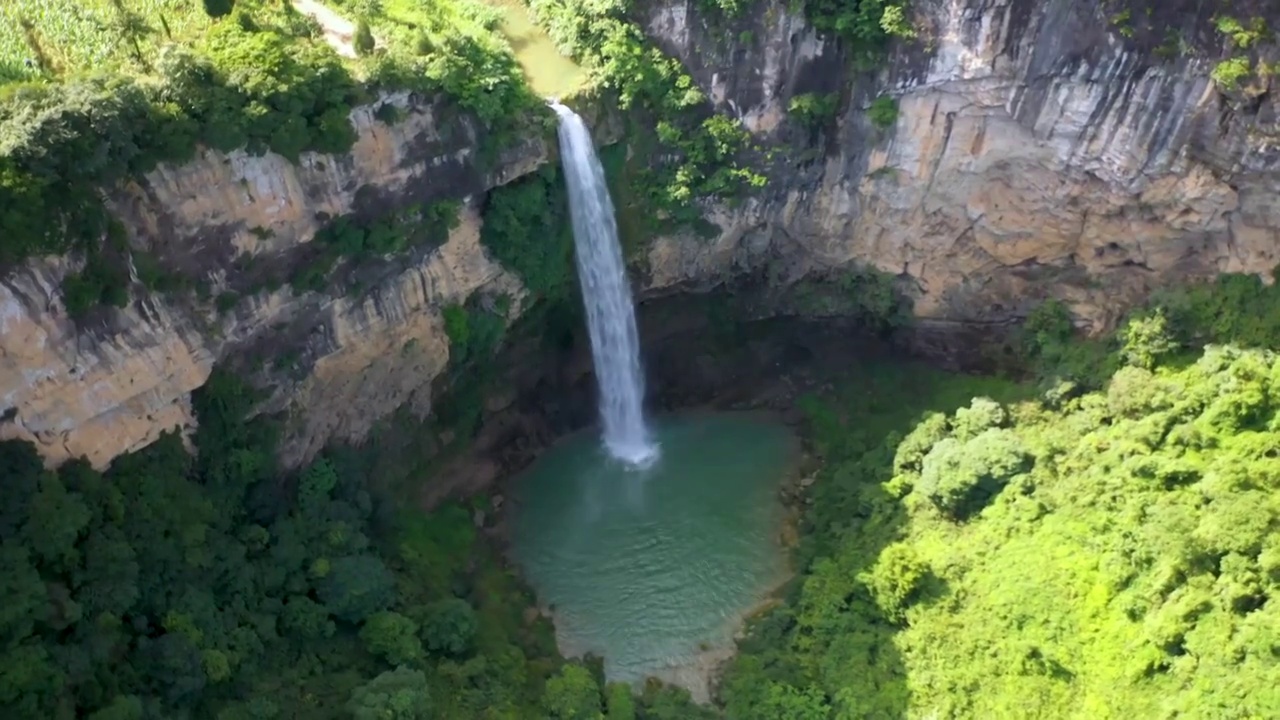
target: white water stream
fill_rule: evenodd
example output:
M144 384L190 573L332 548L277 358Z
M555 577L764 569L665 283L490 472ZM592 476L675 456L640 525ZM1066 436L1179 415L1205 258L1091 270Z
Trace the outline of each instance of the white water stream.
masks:
M577 264L598 385L604 444L612 456L633 465L648 465L658 453L643 414L644 383L639 354L639 343L632 298L618 236L614 209L600 162L596 154L589 131L580 117L567 107L553 102L551 106L559 116L558 134L562 164L568 189Z

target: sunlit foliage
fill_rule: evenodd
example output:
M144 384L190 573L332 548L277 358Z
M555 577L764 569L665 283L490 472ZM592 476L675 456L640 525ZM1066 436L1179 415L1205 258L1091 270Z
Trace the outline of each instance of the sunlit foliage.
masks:
M634 124L629 139L633 144L647 139L653 146L643 148L647 171L637 179L647 202L661 212L690 222L696 215L691 204L700 197L732 197L745 189L762 187L766 179L743 163L744 152L749 149L749 135L738 122L710 112L707 99L680 62L652 46L641 29L628 15L629 3L624 0L593 0L589 2L568 2L564 0L528 0L532 13L562 51L587 66L602 86L615 94L622 109L641 113L641 120Z
M1193 365L1163 363L1172 346L1162 313L1131 323L1122 334L1125 363L1095 392L1040 401L1014 386L953 377L949 389L932 397L917 388L938 382L936 373L874 366L860 393L809 405L810 420L828 464L816 489L804 551L809 566L789 603L759 618L726 680L723 696L732 717L769 719L786 709L797 717L1053 717L1057 718L1270 717L1280 714L1280 660L1275 629L1280 623L1280 357L1268 351L1210 347ZM1062 324L1046 314L1028 329L1035 346L1052 350ZM956 393L978 398L956 408ZM903 409L879 416L887 402Z

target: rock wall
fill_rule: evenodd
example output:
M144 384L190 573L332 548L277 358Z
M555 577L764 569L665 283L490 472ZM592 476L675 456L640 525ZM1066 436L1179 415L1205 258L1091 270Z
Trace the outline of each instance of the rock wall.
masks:
M211 284L210 298L231 290L245 290L245 298L229 308L190 293L150 294L135 281L129 307L102 310L80 323L69 318L58 289L63 277L77 266L70 258L47 258L30 263L0 281L0 437L33 440L51 463L83 455L99 467L117 455L145 445L166 431L193 426L189 394L204 383L216 361L231 362L274 390L264 410L289 412L291 420L283 451L286 463L310 456L330 438L360 438L376 420L409 401L418 413L430 409L429 385L446 365L450 354L439 310L476 292L501 292L514 297L513 318L523 293L518 280L487 257L480 244L475 195L544 163L549 151L542 137L533 137L486 168L475 157L479 139L472 125L429 100L397 94L379 101L397 106L404 118L392 126L375 118L377 106L358 107L351 116L360 138L346 156L306 154L296 164L275 155L205 152L199 160L180 166L162 166L135 184L112 191L108 203L126 226L132 246L153 256L167 269ZM422 248L364 269L365 291L349 298L343 290L298 293L289 286L252 292L255 271L305 262L310 241L326 217L377 211L379 203L401 205L446 197L467 199L459 225L439 248Z
M1117 9L1086 0L960 0L916 4L920 41L903 48L878 75L852 76L837 44L823 42L781 1L768 0L753 12L745 28L724 29L724 20L701 15L695 1L650 5L644 23L666 50L684 59L714 100L784 151L767 194L741 208L711 207L711 216L725 232L711 244L691 237L661 238L649 254L655 288L705 287L766 265L780 282L861 263L900 276L923 320L989 323L1015 319L1048 295L1067 300L1083 325L1100 330L1157 285L1225 272L1269 274L1276 262L1280 219L1276 104L1266 77L1242 93L1223 93L1209 78L1220 45L1205 11L1188 2L1158 9L1185 37L1179 57L1170 57L1109 23ZM816 140L776 120L796 93L844 91L845 112ZM866 110L880 93L896 98L899 113L891 128L876 128Z
M769 186L746 202L704 208L722 233L710 240L690 234L656 238L648 248L641 288L649 296L714 287L749 274L767 289L865 264L896 275L926 324L974 329L1013 321L1048 295L1067 300L1084 326L1101 330L1157 285L1226 272L1269 273L1276 261L1280 179L1279 130L1270 78L1253 78L1242 91L1224 92L1209 77L1223 51L1207 10L1192 0L1170 0L1148 13L1178 24L1185 47L1161 53L1159 32L1121 32L1100 0L923 0L913 4L919 35L876 71L855 71L841 43L820 37L782 0L760 0L739 20L712 15L696 0L661 0L642 5L641 25L667 51L682 59L719 109L741 119L769 153ZM378 101L398 107L403 119L389 126L375 105L351 114L360 139L345 156L305 155L296 164L274 155L206 153L194 163L159 168L135 184L110 190L107 203L125 224L131 245L167 269L209 284L208 295L148 293L135 278L132 303L74 323L57 291L76 258L41 258L0 280L0 437L34 439L51 463L82 454L99 466L175 427L191 427L190 392L205 382L215 362L229 363L272 391L264 410L288 413L284 462L305 460L331 438L359 438L380 418L406 403L418 414L430 411L430 386L449 360L440 309L480 291L522 296L518 280L488 258L480 244L476 197L550 158L550 137L538 131L488 164L476 157L481 138L472 123L431 99L396 95ZM329 218L348 213L366 217L443 197L468 198L462 222L441 247L424 247L349 269L328 293L267 288L262 278L306 264L315 232ZM803 127L788 117L788 102L801 93L837 93L841 111L822 128ZM873 123L867 109L882 95L897 101L897 118L885 128ZM1150 0L1122 0L1140 13ZM1243 11L1272 13L1257 2Z

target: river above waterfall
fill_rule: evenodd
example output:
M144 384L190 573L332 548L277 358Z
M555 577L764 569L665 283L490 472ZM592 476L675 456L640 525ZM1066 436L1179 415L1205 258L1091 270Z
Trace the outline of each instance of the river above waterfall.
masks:
M796 459L799 444L789 428L765 416L749 414L696 414L655 419L653 433L662 453L650 467L638 470L609 456L594 431L576 435L551 448L514 484L511 523L513 556L537 592L541 605L552 607L561 651L573 657L590 651L603 656L608 680L634 682L652 674L684 686L704 697L708 664L726 655L743 614L761 601L787 575L786 558L778 539L784 513L776 492Z

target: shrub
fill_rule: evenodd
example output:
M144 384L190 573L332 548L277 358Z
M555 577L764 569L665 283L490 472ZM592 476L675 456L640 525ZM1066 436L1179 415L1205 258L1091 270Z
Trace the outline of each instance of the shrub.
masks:
M801 281L793 287L798 308L802 313L820 316L845 315L854 317L868 327L879 333L886 333L909 324L912 316L910 299L899 292L894 276L872 267L854 267L828 277Z
M331 562L329 571L321 580L318 590L319 597L334 616L349 622L356 623L389 606L395 595L394 578L382 560L374 556L357 555L339 558Z
M207 15L212 18L221 18L231 13L235 4L234 0L202 0L204 9Z
M1251 60L1247 57L1237 56L1219 62L1213 69L1210 74L1213 81L1225 90L1234 90L1238 88L1242 80L1250 76L1252 72Z
M898 445L893 464L893 470L896 475L906 472L919 472L923 458L936 443L948 435L950 424L945 413L933 412L917 423Z
M367 619L359 635L370 653L385 658L388 663L394 666L408 664L420 659L424 655L422 644L417 636L418 625L410 619L398 613L383 611L374 614Z
M635 701L629 684L618 682L607 683L605 692L606 706L606 717L610 720L637 720Z
M811 129L816 129L826 125L834 119L839 104L839 95L835 93L824 94L806 93L792 97L788 105L788 113L799 123Z
M766 178L741 164L740 157L749 145L749 134L737 122L710 113L706 99L679 62L653 48L627 14L625 2L576 3L569 0L531 0L530 7L535 19L546 28L561 50L594 70L604 88L616 93L621 107L639 114L631 142L635 144L655 142L660 146L646 149L647 157L655 161L638 179L640 194L652 206L676 222L691 223L699 216L692 203L696 198L713 196L730 197L746 188L763 186ZM645 127L657 129L652 137L644 132Z
M806 18L820 31L836 34L851 47L856 57L864 64L870 64L884 55L893 36L910 37L915 34L908 21L900 0L801 0Z
M1165 312L1161 308L1151 313L1130 319L1119 333L1122 343L1122 354L1126 362L1134 366L1149 369L1154 368L1161 359L1177 349L1178 345L1169 328Z
M67 274L62 283L62 296L69 315L76 319L82 318L92 308L101 305L123 307L127 304L129 296L129 278L127 274L113 266L95 247L87 255L85 266L80 272Z
M967 441L949 438L939 441L923 459L921 476L915 489L945 514L954 519L963 519L980 510L1015 475L1027 469L1030 457L1015 434L1008 430L992 428Z
M965 441L970 440L986 430L1002 426L1006 423L1008 416L1003 406L989 398L979 397L973 399L968 407L961 408L956 411L951 425L954 435L958 440Z
M896 543L884 548L870 572L860 574L859 579L867 588L878 606L891 621L900 622L905 619L905 611L916 598L929 572L928 566L917 554L912 546L906 543Z
M1022 344L1027 355L1032 358L1056 357L1070 341L1074 332L1074 328L1069 311L1064 303L1055 299L1049 299L1037 305L1027 317L1022 327Z
M887 96L882 96L875 99L868 108L867 115L873 126L881 130L885 130L892 127L896 122L898 114L898 107L897 102L894 98Z
M528 290L541 298L558 298L568 296L573 280L573 241L567 199L558 169L547 169L536 174L525 177L491 191L483 212L484 221L481 231L481 241L496 260L519 275Z
M449 340L450 359L460 365L465 362L467 355L467 350L470 340L470 328L466 308L458 303L443 307L442 314L445 332Z
M434 652L457 656L465 654L471 648L478 626L475 610L466 602L457 598L450 598L432 604L426 608L421 630L426 647Z
M375 48L375 40L369 24L367 20L361 18L357 23L352 43L354 49L358 55L365 56L372 54Z

